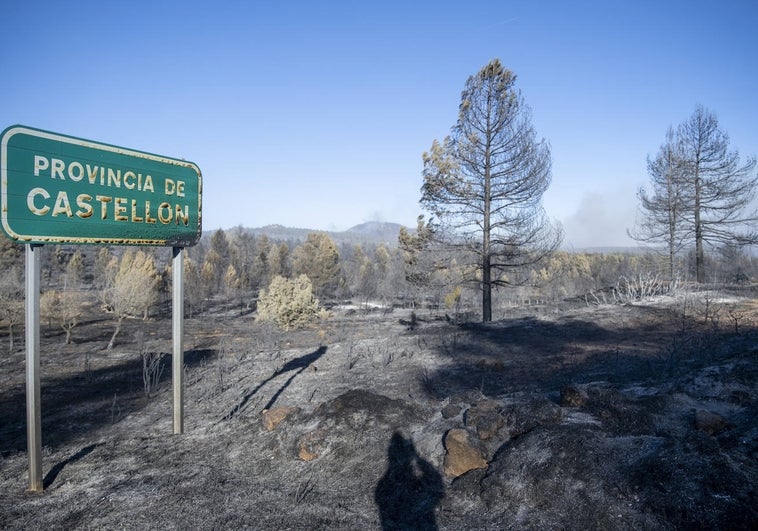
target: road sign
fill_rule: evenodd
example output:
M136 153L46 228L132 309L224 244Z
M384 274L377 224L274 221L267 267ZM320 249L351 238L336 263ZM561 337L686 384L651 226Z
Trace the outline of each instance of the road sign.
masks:
M194 245L201 236L201 172L194 163L17 125L7 128L1 135L0 170L2 177L2 228L6 235L19 243L76 243L142 245L181 247Z

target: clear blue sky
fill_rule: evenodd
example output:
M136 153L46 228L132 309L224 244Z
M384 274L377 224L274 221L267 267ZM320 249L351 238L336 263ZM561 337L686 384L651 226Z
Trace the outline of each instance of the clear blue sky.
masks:
M758 1L521 1L347 2L141 1L107 2L7 0L2 5L0 40L0 129L16 123L192 161L199 165L204 177L203 225L206 230L271 224L341 230L370 219L416 225L423 154L435 138L442 139L455 123L461 90L467 78L496 56L518 76L518 85L533 111L533 126L553 147L553 184L543 199L548 215L564 224L567 246L626 245L625 229L634 223L637 187L647 183L646 156L657 151L668 127L686 121L698 103L715 112L742 157L758 153Z

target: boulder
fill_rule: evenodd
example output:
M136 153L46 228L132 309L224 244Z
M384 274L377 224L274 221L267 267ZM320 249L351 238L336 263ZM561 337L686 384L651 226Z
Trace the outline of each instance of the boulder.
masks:
M444 441L446 452L443 465L444 473L449 477L458 477L471 470L486 468L488 463L483 457L481 451L472 444L467 431L463 429L450 429L446 435Z

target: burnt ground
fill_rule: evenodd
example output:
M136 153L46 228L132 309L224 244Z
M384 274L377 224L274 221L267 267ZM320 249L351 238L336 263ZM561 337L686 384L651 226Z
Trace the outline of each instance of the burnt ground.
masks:
M456 323L445 316L420 311L417 328L409 329L409 310L389 312L335 308L331 318L309 329L283 334L235 311L211 313L185 320L185 434L172 436L171 354L164 355L158 387L146 397L138 337L145 338L145 351L170 353L170 318L128 322L114 350L105 351L114 323L100 316L74 329L75 345L63 345L63 332L42 329L42 424L45 492L28 493L25 423L24 350L7 353L7 336L0 337L0 470L0 527L11 529L438 529L746 529L758 527L758 386L758 304L752 291L739 293L699 292L624 305L591 305L581 300L548 307L514 308L504 320L488 324ZM453 478L449 469L452 433L464 434L481 467Z

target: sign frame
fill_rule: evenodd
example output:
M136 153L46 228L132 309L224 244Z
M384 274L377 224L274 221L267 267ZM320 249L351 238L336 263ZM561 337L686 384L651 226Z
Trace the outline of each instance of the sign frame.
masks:
M5 129L0 137L0 167L2 207L0 227L7 236L18 243L31 244L51 244L139 245L177 247L194 246L202 235L202 177L199 167L192 162L20 125L14 125Z
M202 234L202 174L195 163L19 125L7 127L0 135L1 217L0 225L5 235L15 242L25 244L25 304L27 445L30 492L42 492L45 487L42 476L39 307L40 299L40 248L46 244L140 245L173 247L172 356L173 434L184 433L184 314L184 247L196 245ZM121 188L122 182L126 190L155 194L147 197L177 196L188 200L187 204L173 207L164 200L149 219L150 201L145 199L143 214L134 214L140 199L126 193L124 198L81 192L74 200L78 210L74 213L69 195L86 188ZM155 172L157 182L163 176L164 194L157 194L151 174L137 174L137 168ZM69 226L64 230L68 219L78 227L95 228L94 232L79 235ZM144 234L124 229L121 237L120 227L129 228L129 223L146 225ZM99 202L101 222L107 220L109 211L112 220L98 225L93 199ZM33 185L52 182L53 191L61 183L54 200L48 189ZM22 193L29 186L15 182L27 177L36 180L28 192ZM10 145L15 135L25 135L27 144ZM48 214L62 218L45 224L44 217ZM18 219L21 227L35 229L17 231L13 224ZM103 226L109 227L106 235L97 233ZM17 207L27 217L15 217ZM131 217L126 206L118 203L131 203ZM48 223L59 230L47 231ZM104 164L109 164L107 179ZM165 231L150 231L157 226ZM43 170L50 172L46 179ZM65 151L73 145L73 152Z

